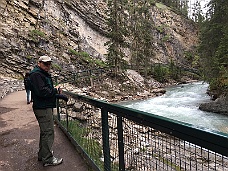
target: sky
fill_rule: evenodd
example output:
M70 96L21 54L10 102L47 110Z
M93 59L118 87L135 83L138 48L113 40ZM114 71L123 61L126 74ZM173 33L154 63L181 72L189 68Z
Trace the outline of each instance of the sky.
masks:
M202 12L205 13L206 13L207 9L205 6L207 5L210 0L200 0L201 7L202 8ZM198 0L189 0L189 8L190 6L189 12L189 14L191 17L192 9L194 6L194 4L198 1L200 1Z
M207 9L205 7L206 3L207 5L210 0L200 0L201 7L202 7L204 13ZM189 5L190 7L194 7L192 6L198 1L196 0L190 0Z

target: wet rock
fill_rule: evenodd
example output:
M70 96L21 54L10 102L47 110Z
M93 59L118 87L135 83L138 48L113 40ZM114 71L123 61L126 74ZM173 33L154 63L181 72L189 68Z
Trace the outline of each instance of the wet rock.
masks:
M224 114L228 115L228 96L223 95L223 96L220 97L214 101L207 103L201 104L199 107L199 109L204 111L217 113Z
M77 112L81 112L83 109L83 104L79 103L75 103L72 109L73 111Z

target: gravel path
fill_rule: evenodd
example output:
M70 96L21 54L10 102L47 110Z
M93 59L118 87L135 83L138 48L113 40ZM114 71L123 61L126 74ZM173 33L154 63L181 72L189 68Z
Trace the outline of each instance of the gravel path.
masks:
M0 171L38 171L42 170L75 171L89 171L88 167L70 142L63 133L56 125L55 130L55 140L53 148L55 157L63 157L63 164L56 166L43 167L41 162L38 162L37 157L38 146L39 140L39 129L38 124L32 110L32 104L28 105L26 103L26 96L25 91L18 91L9 94L2 99L0 99L0 164Z

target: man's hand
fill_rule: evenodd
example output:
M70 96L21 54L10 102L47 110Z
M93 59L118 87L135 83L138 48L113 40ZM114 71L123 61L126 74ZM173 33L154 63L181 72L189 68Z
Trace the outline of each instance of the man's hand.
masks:
M58 94L62 94L62 89L60 87L56 86L55 88L57 89L58 93Z
M67 102L68 101L68 97L65 95L61 94L57 94L56 97L57 99L61 99Z

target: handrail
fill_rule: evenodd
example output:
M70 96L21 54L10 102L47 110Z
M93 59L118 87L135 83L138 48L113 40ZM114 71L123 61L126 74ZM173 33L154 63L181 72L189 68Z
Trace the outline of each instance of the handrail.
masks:
M228 169L228 134L215 131L211 132L199 127L194 127L193 125L177 121L145 112L140 111L115 104L111 104L107 102L81 95L75 94L71 92L63 91L70 99L68 104L58 103L57 114L57 122L71 141L93 169L98 171L102 170L109 171L122 170L122 171L131 169L140 171L149 170L206 170L224 170Z
M109 112L114 113L118 113L118 115L123 116L129 119L133 119L139 123L143 123L147 126L152 126L159 130L192 143L199 145L206 148L223 155L228 157L228 134L215 131L211 132L206 131L189 124L159 116L149 113L140 111L122 106L116 104L112 104L99 100L94 99L90 97L80 95L65 91L62 92L72 97L88 103L99 108L105 109Z

